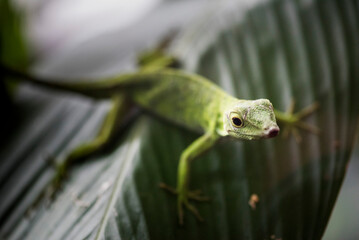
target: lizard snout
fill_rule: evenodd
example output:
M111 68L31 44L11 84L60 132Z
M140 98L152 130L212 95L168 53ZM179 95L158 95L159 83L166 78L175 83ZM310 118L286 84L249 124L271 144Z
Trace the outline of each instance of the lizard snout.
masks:
M271 126L273 127L268 127L270 128L266 129L267 130L265 135L267 138L271 138L277 136L280 130L278 126Z

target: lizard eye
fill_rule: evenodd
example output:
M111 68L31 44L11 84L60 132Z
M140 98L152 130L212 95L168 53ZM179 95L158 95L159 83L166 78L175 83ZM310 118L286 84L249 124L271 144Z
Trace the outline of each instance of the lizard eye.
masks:
M239 128L243 126L243 121L238 117L232 117L232 123L235 127Z

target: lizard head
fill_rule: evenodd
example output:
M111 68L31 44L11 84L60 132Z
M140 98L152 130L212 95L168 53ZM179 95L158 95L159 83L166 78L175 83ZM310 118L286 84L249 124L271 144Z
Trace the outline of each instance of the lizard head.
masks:
M259 99L257 100L240 100L235 104L230 107L225 113L223 117L224 125L224 129L228 135L238 139L250 140L275 137L279 132L279 128L276 122L275 116L272 105L270 101L266 99Z

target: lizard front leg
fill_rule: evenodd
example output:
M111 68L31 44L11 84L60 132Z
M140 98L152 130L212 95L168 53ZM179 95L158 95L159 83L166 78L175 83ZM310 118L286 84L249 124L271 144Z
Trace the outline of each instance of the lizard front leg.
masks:
M286 137L292 132L297 142L301 141L300 133L299 135L298 129L302 129L317 135L320 131L318 127L309 124L304 122L303 119L311 114L317 110L319 106L319 103L315 102L303 109L298 112L294 113L294 109L295 103L293 99L291 103L291 104L287 111L285 112L284 112L274 109L275 116L278 121L284 123L285 126L283 136Z
M183 205L194 214L199 221L203 221L203 219L196 208L191 204L189 203L189 199L200 201L208 200L209 199L201 195L201 191L189 191L188 186L189 186L190 168L190 163L200 155L211 148L215 143L219 137L216 133L206 133L196 140L182 152L180 159L178 168L177 183L177 188L173 189L165 184L161 184L160 187L171 192L172 193L177 194L177 205L179 222L182 226L183 222Z

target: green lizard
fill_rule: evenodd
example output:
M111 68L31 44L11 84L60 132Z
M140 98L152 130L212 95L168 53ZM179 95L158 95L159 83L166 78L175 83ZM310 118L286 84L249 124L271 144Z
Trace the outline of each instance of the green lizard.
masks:
M126 113L126 102L132 102L149 112L182 126L203 134L182 152L179 162L176 188L172 188L162 183L161 187L177 195L177 203L179 223L183 225L183 207L187 207L199 220L203 220L196 208L190 203L189 199L200 201L208 200L199 191L189 191L190 163L200 155L214 146L220 138L232 138L242 140L251 140L275 137L279 132L279 128L276 122L276 118L286 123L292 129L300 128L315 131L315 128L302 122L301 119L314 111L317 105L315 104L297 114L290 112L284 113L273 109L272 103L268 99L242 100L229 95L213 83L201 76L172 68L177 62L172 58L156 52L145 56L140 59L142 67L138 72L122 75L93 82L83 82L49 81L24 74L2 66L4 72L9 75L42 86L72 92L94 98L111 98L113 102L112 108L109 112L97 137L90 142L76 147L58 166L58 170L53 183L59 183L68 167L77 160L93 153L102 147L110 138L116 125L120 123Z

